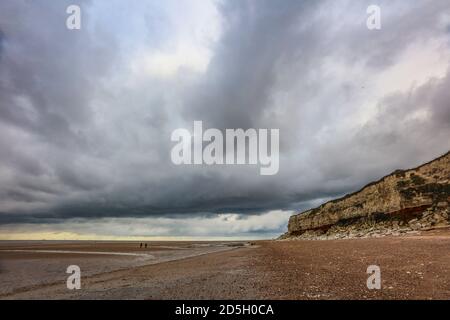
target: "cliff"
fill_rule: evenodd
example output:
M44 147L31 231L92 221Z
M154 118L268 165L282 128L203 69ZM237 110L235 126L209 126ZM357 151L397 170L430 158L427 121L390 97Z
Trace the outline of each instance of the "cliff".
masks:
M389 234L397 234L419 230L426 230L441 226L449 225L450 179L450 151L448 153L430 162L410 170L398 170L376 182L371 183L360 190L356 192L326 203L318 207L293 216L289 219L288 232L281 238L333 238L356 237Z

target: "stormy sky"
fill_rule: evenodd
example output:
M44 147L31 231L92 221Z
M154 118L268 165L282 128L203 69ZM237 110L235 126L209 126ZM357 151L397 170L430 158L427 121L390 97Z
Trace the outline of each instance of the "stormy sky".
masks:
M275 236L285 231L289 215L352 191L399 168L414 167L450 150L450 4L448 0L331 1L271 0L158 0L146 1L5 0L0 2L0 239L50 238L60 239L109 238L261 238ZM171 133L178 128L192 129L195 120L202 120L205 128L276 128L280 130L280 167L277 176L260 176L258 165L201 166L175 166L171 160ZM366 25L367 7L373 3L381 8L381 30L369 30ZM66 8L73 3L81 7L81 30L68 30Z

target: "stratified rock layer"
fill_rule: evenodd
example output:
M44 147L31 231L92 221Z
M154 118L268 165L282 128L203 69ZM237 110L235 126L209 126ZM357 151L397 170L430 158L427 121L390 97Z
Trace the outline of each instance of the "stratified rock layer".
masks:
M339 199L328 202L317 208L292 216L289 221L288 232L282 238L298 237L303 238L336 238L391 234L421 230L449 225L450 180L450 151L447 154L417 168L405 171L399 170L379 180L368 185L359 191Z

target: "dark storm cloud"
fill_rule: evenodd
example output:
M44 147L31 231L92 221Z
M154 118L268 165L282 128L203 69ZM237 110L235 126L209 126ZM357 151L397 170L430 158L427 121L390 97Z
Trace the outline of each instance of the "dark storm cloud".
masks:
M276 66L284 56L289 55L303 43L303 50L311 52L309 44L317 31L308 29L305 33L297 30L308 21L308 17L314 9L318 7L319 2L285 1L277 3L270 1L253 2L239 1L237 2L226 2L222 7L222 14L228 22L228 28L219 45L209 68L204 84L196 94L190 108L184 110L185 117L193 119L203 119L211 126L217 128L249 128L258 127L261 118L266 110L270 107L270 94L276 80Z
M0 94L2 98L2 106L0 110L0 119L5 126L12 126L34 136L40 142L63 148L77 149L81 150L87 147L81 132L83 126L89 125L89 120L92 116L88 102L97 81L113 61L114 43L103 44L101 40L95 42L87 35L71 33L65 28L66 7L74 1L65 1L37 3L4 1L1 12L5 38L8 43L8 49L4 54L1 71L2 83ZM86 5L85 1L77 3Z
M387 79L382 73L401 63L412 44L427 47L427 40L444 37L448 27L442 14L450 9L448 1L425 1L407 4L403 1L381 1L383 28L378 31L370 31L365 27L367 1L224 1L217 5L222 23L222 35L210 45L212 57L205 71L180 70L169 77L145 74L144 62L139 60L136 74L129 70L142 46L151 53L173 47L174 27L157 8L166 4L152 1L152 15L143 14L146 4L133 3L130 10L122 11L120 2L99 3L79 2L83 13L83 30L71 32L65 28L65 8L74 1L0 2L0 142L0 224L23 223L54 223L76 218L138 217L159 216L192 217L231 212L250 214L277 209L300 210L351 191L397 168L413 166L446 152L450 148L449 73L441 78L432 78L405 91L394 87L376 87ZM280 173L275 176L260 176L256 167L177 167L170 162L170 133L179 126L191 129L193 120L203 120L206 127L225 128L280 128ZM439 49L444 56L449 52L448 43Z

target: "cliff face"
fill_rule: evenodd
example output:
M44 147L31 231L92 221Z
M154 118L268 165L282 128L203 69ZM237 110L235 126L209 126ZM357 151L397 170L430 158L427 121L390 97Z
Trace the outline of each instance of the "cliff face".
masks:
M449 224L450 180L450 152L443 156L417 168L405 171L399 170L375 182L368 185L359 191L339 199L328 202L317 208L292 216L289 221L288 232L284 237L320 238L335 238L405 232L416 230L428 229Z

